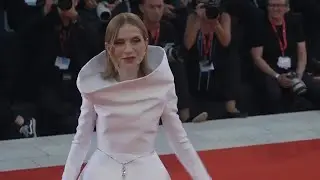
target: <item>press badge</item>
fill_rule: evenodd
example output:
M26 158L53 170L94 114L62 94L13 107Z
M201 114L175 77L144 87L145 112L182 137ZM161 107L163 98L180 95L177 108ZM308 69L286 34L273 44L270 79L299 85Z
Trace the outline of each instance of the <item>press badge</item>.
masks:
M71 80L72 78L71 74L64 73L63 76L63 80L67 81L65 80Z
M291 68L291 58L289 57L284 56L280 56L278 59L278 60L277 64L279 68L287 69Z
M199 64L201 73L202 72L207 72L215 70L214 69L213 63L211 61L211 63L208 61L200 61Z
M37 4L37 0L24 0L25 3L30 6L36 6Z
M57 57L55 62L55 66L59 68L61 70L68 70L69 68L70 63L70 59L65 57Z

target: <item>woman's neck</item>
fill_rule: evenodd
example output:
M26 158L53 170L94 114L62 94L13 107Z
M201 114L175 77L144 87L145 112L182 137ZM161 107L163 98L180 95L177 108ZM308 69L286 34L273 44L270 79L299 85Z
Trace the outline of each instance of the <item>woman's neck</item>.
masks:
M138 70L129 72L130 71L126 71L126 73L121 73L120 75L120 72L116 78L116 80L120 82L122 81L133 80L139 78L143 76L141 71L139 68Z

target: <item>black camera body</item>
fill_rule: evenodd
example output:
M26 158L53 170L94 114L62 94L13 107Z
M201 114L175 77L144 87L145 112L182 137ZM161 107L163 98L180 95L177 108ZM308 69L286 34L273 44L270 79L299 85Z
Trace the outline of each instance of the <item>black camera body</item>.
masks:
M66 11L71 9L73 5L73 1L71 0L58 0L57 5L62 11Z
M63 11L67 11L71 9L73 5L73 0L54 0L54 1L53 5L54 4L60 9ZM45 4L45 0L37 0L36 5L37 6L44 6Z
M102 22L106 23L111 19L112 15L112 12L114 10L107 7L109 4L113 4L117 1L115 0L100 0L97 6L96 11L97 15ZM121 0L120 3L122 2Z
M210 1L204 4L203 8L205 8L206 17L209 19L215 19L221 14L220 5L220 1L218 0L210 0Z

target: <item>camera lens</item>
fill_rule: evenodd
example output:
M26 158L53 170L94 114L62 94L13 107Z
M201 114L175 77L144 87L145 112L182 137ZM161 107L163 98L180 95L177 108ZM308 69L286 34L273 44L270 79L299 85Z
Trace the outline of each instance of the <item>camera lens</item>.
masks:
M217 7L211 6L210 5L206 7L206 15L208 19L216 19L220 13L219 9Z
M72 4L73 6L72 0L59 0L58 2L58 6L62 11L66 11L72 8Z
M100 18L102 21L106 21L109 20L110 16L111 16L110 12L103 12L102 14L101 12Z

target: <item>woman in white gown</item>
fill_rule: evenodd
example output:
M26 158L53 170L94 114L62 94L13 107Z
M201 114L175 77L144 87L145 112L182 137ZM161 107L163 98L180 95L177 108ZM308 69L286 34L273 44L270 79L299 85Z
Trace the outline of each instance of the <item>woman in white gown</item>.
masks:
M189 140L177 113L177 101L173 76L168 64L168 60L162 47L148 46L148 33L142 21L136 15L129 13L122 13L112 19L107 28L105 40L107 49L92 59L83 67L78 76L77 83L78 88L82 95L83 101L77 129L65 167L62 178L64 180L74 180L78 179L87 180L170 180L169 175L154 149L155 140L159 125L159 119L162 119L164 129L173 148L182 164L194 180L207 180L211 179L200 159ZM96 127L97 139L97 148L89 160L79 177L80 170L90 145L90 141L95 127Z

